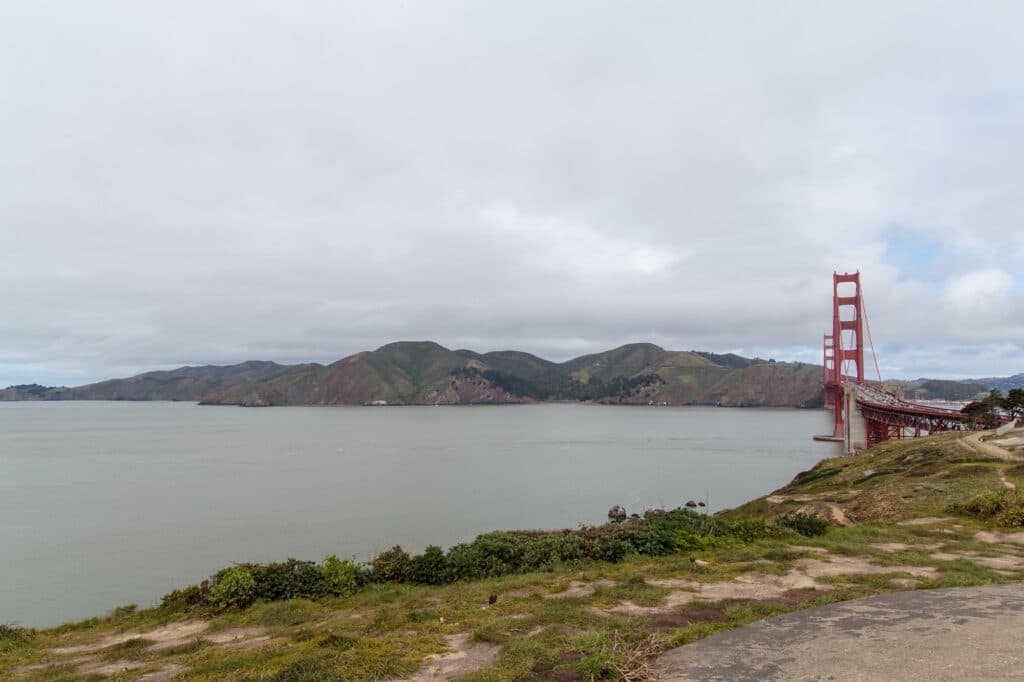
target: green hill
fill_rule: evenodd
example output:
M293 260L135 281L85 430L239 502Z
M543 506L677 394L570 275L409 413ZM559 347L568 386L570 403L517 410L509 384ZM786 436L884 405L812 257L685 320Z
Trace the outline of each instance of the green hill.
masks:
M650 343L635 343L557 363L523 352L510 350L481 353L464 349L452 351L432 341L402 341L352 355L325 366L315 363L286 366L271 362L251 361L229 366L184 367L71 388L56 388L30 384L10 387L0 392L0 400L177 400L250 406L293 405L414 404L499 404L554 400L587 401L615 404L637 404L816 407L822 405L821 366L743 358L739 355L667 350Z
M265 380L290 367L267 361L249 361L227 366L206 365L194 367L188 366L166 371L147 372L130 378L114 379L73 388L57 387L44 387L37 385L13 386L0 392L0 400L167 400L198 401L212 393L223 392L234 386L246 383Z
M557 364L523 352L503 351L482 354L469 350L451 351L433 342L398 342L345 358L327 366L311 365L285 370L266 380L247 382L206 398L211 403L251 405L321 404L446 404L531 402L541 400L583 400L619 404L716 404L734 406L821 406L821 370L818 366L758 360L681 351L669 351L652 344L631 344ZM707 356L727 359L727 365L717 364Z

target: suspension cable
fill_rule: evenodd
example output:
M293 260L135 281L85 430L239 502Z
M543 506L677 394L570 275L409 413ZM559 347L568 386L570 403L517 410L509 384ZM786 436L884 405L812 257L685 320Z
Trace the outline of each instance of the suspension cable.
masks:
M869 319L866 306L866 300L863 293L863 288L861 288L861 305L864 317L865 325L872 357L880 386L883 383L872 338Z

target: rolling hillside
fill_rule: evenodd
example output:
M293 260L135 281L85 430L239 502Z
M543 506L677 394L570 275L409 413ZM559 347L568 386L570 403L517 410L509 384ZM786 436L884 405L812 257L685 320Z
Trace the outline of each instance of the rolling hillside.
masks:
M0 400L179 400L250 406L297 405L410 404L497 404L560 400L623 404L714 404L726 406L792 406L815 407L822 405L821 367L691 351L669 351L649 343L631 344L557 363L520 351L476 352L464 349L453 351L429 341L403 341L349 356L328 365L308 364L286 366L271 362L252 361L230 366L184 367L72 388L56 388L33 385L10 387L0 392Z
M287 366L267 361L249 361L229 366L187 366L172 370L149 372L128 378L114 379L73 388L61 387L46 387L37 385L13 386L0 391L0 400L168 400L197 401L214 392L223 391L237 384L263 380L285 370Z
M467 350L451 351L433 342L398 342L373 351L355 354L325 367L313 365L287 369L267 379L246 382L207 397L207 403L255 405L317 404L322 405L379 403L396 404L444 404L515 403L548 400L582 400L618 404L716 404L732 406L794 406L815 407L821 405L821 368L813 365L748 361L732 355L724 366L695 352L668 351L652 344L633 344L557 364L523 352L505 351L482 354Z

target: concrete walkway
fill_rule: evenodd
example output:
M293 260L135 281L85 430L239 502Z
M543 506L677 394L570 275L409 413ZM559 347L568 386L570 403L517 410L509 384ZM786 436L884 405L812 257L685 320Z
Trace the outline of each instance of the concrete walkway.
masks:
M661 661L667 667L660 680L901 680L1024 680L1024 582L1000 585L902 592L835 604L783 615L710 637L665 653Z

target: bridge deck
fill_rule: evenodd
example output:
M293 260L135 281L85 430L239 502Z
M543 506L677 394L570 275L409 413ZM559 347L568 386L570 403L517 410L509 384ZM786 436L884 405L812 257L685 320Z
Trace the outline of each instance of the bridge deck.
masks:
M898 399L891 395L887 394L883 391L865 384L857 384L858 397L857 402L863 406L889 412L962 421L966 421L968 416L957 410L925 406Z

